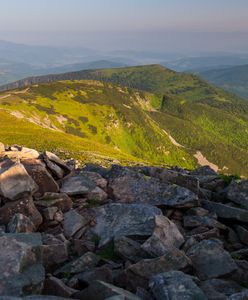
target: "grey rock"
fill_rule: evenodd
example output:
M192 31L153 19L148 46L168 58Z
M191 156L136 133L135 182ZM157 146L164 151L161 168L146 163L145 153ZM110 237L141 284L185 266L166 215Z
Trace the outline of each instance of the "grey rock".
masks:
M26 216L22 214L19 213L14 215L8 224L7 229L8 232L11 233L27 233L34 232L36 228L32 221Z
M17 163L4 170L4 168L0 169L0 195L11 200L15 200L19 199L24 196L32 194L36 191L38 187L34 181L29 175L23 165L19 163Z
M227 229L225 228L227 227L216 220L210 217L206 216L184 216L183 219L183 223L184 227L188 228L192 228L196 227L205 226L211 228Z
M61 280L55 277L51 276L45 280L43 292L43 294L48 295L58 296L60 297L69 298L78 291L69 287Z
M160 256L164 255L167 251L169 249L171 249L175 247L178 248L184 243L184 239L182 235L178 229L176 225L167 218L164 216L156 216L155 219L155 226L154 231L151 237L142 245L142 249L149 253L151 255L157 257L155 256Z
M156 300L205 300L207 299L202 291L196 284L192 279L192 277L179 271L172 271L170 272L162 273L154 276L150 281L149 285L154 295Z
M234 294L227 298L227 300L247 300L248 298L248 289L245 290L239 293Z
M45 275L44 269L41 263L41 238L40 234L7 234L0 236L0 248L5 250L0 252L0 295L17 296L23 296L27 294L38 294L41 292Z
M124 236L123 237L119 237L114 239L114 252L124 259L129 260L132 262L137 262L144 258L148 258L149 257L147 253L141 248L141 244L131 239Z
M113 277L112 270L109 268L103 265L103 266L90 270L80 273L76 275L75 276L79 282L80 283L86 284L90 285L94 280L98 280L103 281L108 283L112 283L113 281Z
M63 238L59 238L59 236L56 237L52 235L48 234L43 234L42 238L43 244L43 248L42 246L43 251L42 262L46 270L50 270L50 269L59 265L67 261L69 256L69 249L68 251L69 246L69 242Z
M101 258L93 253L89 252L64 265L60 268L54 272L54 276L66 274L71 274L71 275L83 272L91 269L95 267L96 267L100 260L100 259Z
M63 227L65 236L69 238L74 236L80 230L87 225L88 221L87 219L86 219L78 213L77 212L77 211L73 209L64 214L64 216Z
M217 300L222 299L224 300L229 296L233 294L241 292L243 289L243 287L239 285L239 284L235 282L230 280L216 279L212 279L205 281L200 284L201 289L203 290L206 295L208 299L212 300L219 299Z
M237 233L240 240L243 244L248 245L248 230L242 226L239 226L239 225L235 227Z
M185 255L185 253L176 248L175 248L170 251L168 249L167 253L160 257L151 259L144 259L135 264L129 266L125 271L126 279L129 285L134 289L138 286L142 287L147 288L148 282L151 277L160 273L168 272L174 270L182 270L190 266L191 262L189 258Z
M199 201L197 195L191 191L185 188L170 184L160 182L160 180L155 178L145 176L145 175L132 171L128 169L116 167L116 170L113 168L111 177L109 181L109 186L113 191L114 196L118 202L131 203L135 202L138 203L143 203L162 206L161 205L178 208L188 208L193 207L198 205Z
M52 193L48 192L43 195L43 196L35 201L35 205L38 206L42 208L47 208L52 206L54 207L55 206L56 207L63 212L67 212L68 211L72 208L73 204L72 200L71 199L67 194L63 193Z
M203 280L220 277L221 276L228 275L238 269L236 264L228 252L224 250L221 244L218 240L204 240L199 243L192 246L187 253L188 257L192 260L193 267L194 267L197 273L199 278Z
M239 182L234 181L228 186L227 191L227 198L233 202L238 204L248 209L248 180L244 180Z
M150 236L153 232L155 224L155 216L162 215L161 210L153 206L146 204L124 204L117 203L113 204L108 204L95 208L91 210L94 216L96 221L96 225L90 229L93 234L97 235L101 239L98 247L101 247L112 239L116 237L137 235L138 236Z
M44 156L47 159L56 164L60 167L65 170L65 172L69 173L70 172L70 168L68 167L64 161L63 161L56 155L55 154L48 151L45 151Z
M50 171L56 178L61 179L64 177L64 170L55 163L49 160L50 159L45 159L45 162L47 167Z
M82 170L81 173L82 174L89 178L90 179L94 182L95 182L96 185L102 189L106 189L108 183L106 179L102 177L99 173L87 171Z
M86 195L92 190L96 187L96 184L82 173L78 172L72 173L74 174L69 175L62 180L61 187L61 192L63 192L71 196L82 195Z
M108 197L107 193L102 189L100 187L96 186L96 187L88 192L87 197L88 200L93 200L101 202L104 202Z
M75 294L75 298L77 297L82 300L105 300L109 298L112 299L136 300L140 300L140 298L128 291L105 282L101 281L94 281L89 287L80 292Z
M202 202L203 207L211 211L216 213L218 217L225 219L234 220L248 223L248 210L241 209L239 208L233 207L220 203L204 200Z

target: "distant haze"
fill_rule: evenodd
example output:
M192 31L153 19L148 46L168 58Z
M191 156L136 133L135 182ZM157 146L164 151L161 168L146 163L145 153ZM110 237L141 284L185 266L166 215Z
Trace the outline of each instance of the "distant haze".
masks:
M99 50L147 50L176 52L207 52L211 51L240 52L248 51L248 20L247 16L248 6L248 0L172 0L61 0L10 0L1 2L0 23L0 39L27 44L95 48Z

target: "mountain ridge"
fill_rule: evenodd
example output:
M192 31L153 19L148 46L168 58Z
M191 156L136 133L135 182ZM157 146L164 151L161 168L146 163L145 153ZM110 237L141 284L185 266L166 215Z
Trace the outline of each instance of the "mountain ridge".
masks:
M89 145L96 143L104 145L107 153L112 153L114 157L120 157L121 153L132 161L144 161L154 164L167 164L193 168L199 163L209 162L223 172L246 176L248 140L248 122L247 118L248 106L247 102L204 81L195 75L180 73L155 65L122 68L91 70L66 74L68 79L72 79L71 74L82 80L65 80L64 74L41 77L45 80L51 80L47 83L40 83L40 78L36 78L35 84L25 89L3 92L0 96L0 110L22 117L22 121L35 121L37 127L40 123L51 129L57 128L67 136L78 150L92 151L92 147L87 148L87 141L90 141ZM15 137L12 133L12 139L2 132L0 138L4 135L5 143L12 143ZM75 135L75 140L81 139L83 149L79 150L72 139ZM56 149L56 143L57 139L53 136L51 146ZM68 143L64 152L71 152ZM11 134L12 128L5 124ZM111 121L107 118L111 115Z

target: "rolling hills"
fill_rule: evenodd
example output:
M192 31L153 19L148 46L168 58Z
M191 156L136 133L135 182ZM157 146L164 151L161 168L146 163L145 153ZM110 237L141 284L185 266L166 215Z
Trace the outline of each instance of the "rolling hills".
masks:
M211 85L194 75L175 72L158 65L110 69L92 70L30 78L4 87L3 89L19 88L19 90L4 91L0 95L0 112L1 116L0 133L0 140L9 144L14 142L39 149L48 148L67 157L75 157L83 161L102 161L106 162L118 160L123 163L147 163L155 165L176 165L188 168L193 168L199 164L210 164L221 172L248 176L248 103L237 97Z
M227 90L240 96L241 97L248 99L248 64L245 65L230 67L222 69L209 70L209 71L202 72L198 73L204 78L210 82L211 82Z

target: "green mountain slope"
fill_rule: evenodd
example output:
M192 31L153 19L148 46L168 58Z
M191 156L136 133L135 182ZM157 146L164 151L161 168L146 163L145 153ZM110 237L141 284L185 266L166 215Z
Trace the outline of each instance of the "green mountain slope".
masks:
M53 151L57 149L57 134L64 134L68 140L72 140L75 147L81 147L78 156L82 155L84 161L89 159L80 153L97 149L98 154L125 161L136 161L154 164L162 164L177 165L189 168L195 167L197 163L204 164L212 164L222 172L248 176L248 102L211 85L194 75L174 72L157 65L148 66L76 72L42 77L32 78L33 86L25 90L5 92L0 95L0 110L18 117L24 122L40 127L55 138L50 138ZM14 140L15 134L5 134L4 130L0 130L0 140L4 137L5 141ZM70 155L70 149L69 144L65 144L62 150ZM29 85L30 81L26 80L17 86ZM39 146L43 138L39 137L37 142ZM39 83L46 80L50 83Z
M241 65L243 66L238 66L221 69L212 70L203 72L200 72L200 75L207 80L229 91L247 99L248 99L248 65Z

